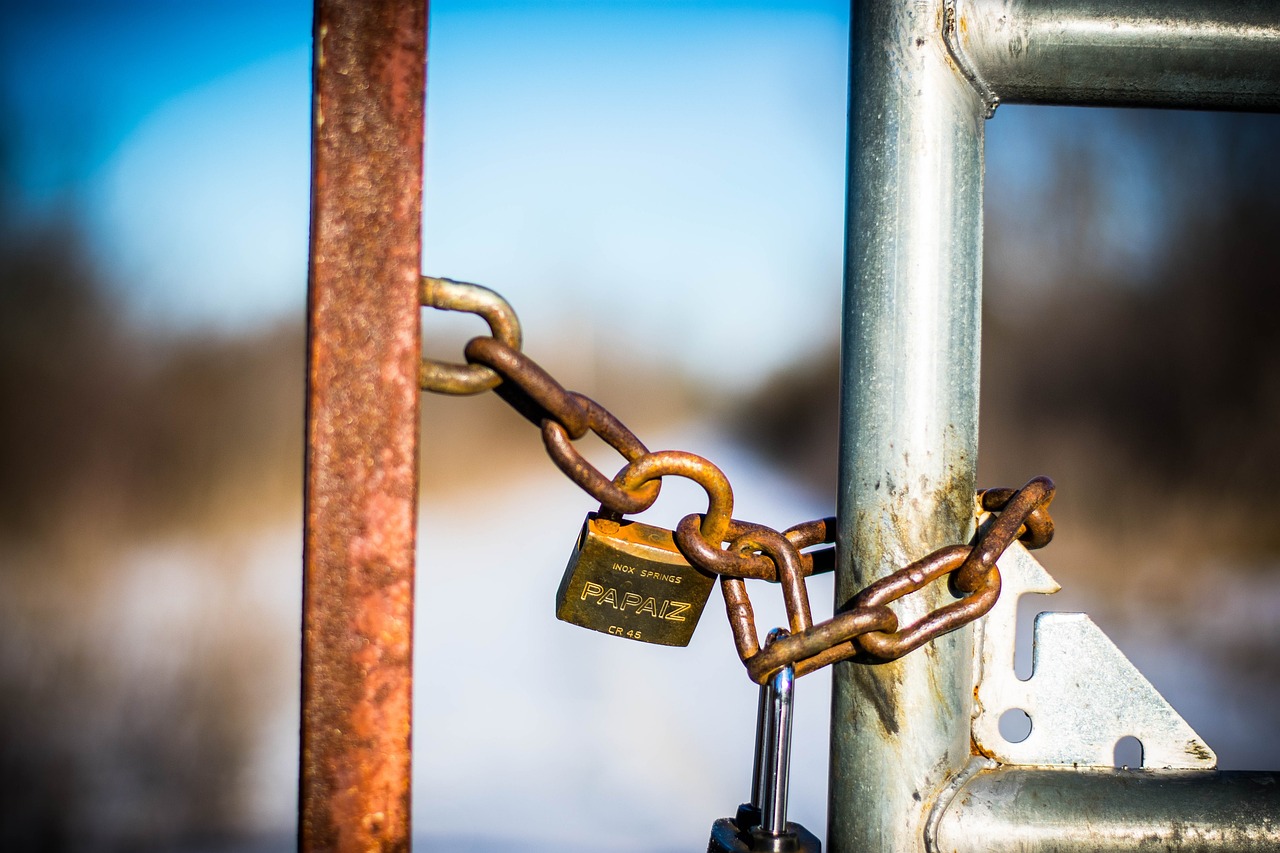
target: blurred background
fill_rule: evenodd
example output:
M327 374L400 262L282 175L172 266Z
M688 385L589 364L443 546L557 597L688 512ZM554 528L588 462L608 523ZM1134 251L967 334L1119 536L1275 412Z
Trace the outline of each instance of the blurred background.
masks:
M0 848L39 850L289 850L295 825L311 5L232 0L206 7L149 0L51 1L7 9L0 39L0 433ZM566 383L609 406L651 446L690 449L719 462L735 484L738 515L780 527L834 511L839 313L842 270L848 10L838 1L542 2L435 0L431 6L424 270L495 287L521 312L528 350ZM1274 116L1001 107L989 124L980 484L1014 486L1041 472L1058 481L1058 539L1040 557L1065 590L1023 609L1086 609L1233 769L1280 768L1280 526L1271 485L1280 469L1280 359L1274 328L1280 313L1280 124ZM687 652L625 643L553 621L553 594L589 501L547 463L535 432L496 399L424 399L414 822L424 850L700 850L712 822L747 796L755 696L734 654L716 593ZM823 673L799 683L792 817L823 833L829 686ZM452 358L479 321L426 316L428 353ZM476 619L510 625L459 668L449 646ZM671 487L644 520L669 525L703 499ZM775 590L755 590L762 630L783 617ZM815 616L831 612L830 578L812 583Z

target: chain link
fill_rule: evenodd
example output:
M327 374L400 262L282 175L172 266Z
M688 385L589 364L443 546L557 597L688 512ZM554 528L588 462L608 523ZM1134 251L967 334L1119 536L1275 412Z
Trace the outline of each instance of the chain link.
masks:
M514 311L500 295L479 285L424 277L421 292L423 306L478 314L487 321L494 336L471 339L464 349L467 365L423 360L419 381L424 390L457 395L493 390L540 430L549 456L566 476L601 504L602 511L620 516L643 512L658 499L662 477L675 476L695 480L708 494L707 513L686 515L673 533L678 549L692 565L719 577L735 645L751 679L761 684L782 667L794 666L796 678L844 659L873 664L892 661L986 614L998 599L1001 583L997 560L1016 539L1031 549L1049 544L1055 531L1048 509L1055 487L1047 477L1036 477L1020 489L989 489L976 493L976 510L992 514L979 530L974 544L945 546L870 584L829 620L813 625L805 577L834 569L835 547L836 527L833 517L801 523L783 532L733 518L733 493L727 476L708 459L681 450L650 451L615 415L586 396L568 390L521 350L522 333ZM745 579L780 583L791 633L761 648ZM963 597L935 609L904 628L888 605L947 576ZM610 480L579 453L572 443L591 431L627 460L619 473Z
M514 309L496 292L477 284L423 276L419 286L420 301L423 306L443 310L477 314L487 322L494 337L512 350L519 351L522 344L522 331ZM471 395L494 389L502 378L494 371L481 366L466 365L424 359L419 368L419 385L425 390L453 395Z

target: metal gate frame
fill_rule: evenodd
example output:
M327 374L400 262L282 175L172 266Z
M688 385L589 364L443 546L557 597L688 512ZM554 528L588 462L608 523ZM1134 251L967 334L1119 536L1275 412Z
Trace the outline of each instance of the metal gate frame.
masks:
M852 10L847 267L843 318L837 602L908 561L974 534L972 508L977 454L985 121L1000 103L1280 110L1280 4L1269 0L854 0ZM1280 849L1280 798L1275 774L1114 772L973 767L974 630L966 628L933 642L932 650L877 667L838 663L834 673L828 845L832 853L946 851L1124 850ZM908 621L945 602L946 589L903 603Z
M843 337L837 602L911 559L972 535L977 439L982 248L983 124L999 103L1280 110L1280 1L1245 0L852 0L847 264ZM405 851L409 849L412 612L417 483L419 308L426 0L317 0L315 22L312 219L309 314L299 849ZM1072 771L972 764L973 630L965 628L934 642L928 650L879 667L837 663L834 674L828 849L833 853L986 850L1208 850L1264 850L1280 846L1280 780L1273 774ZM943 604L944 589L904 600L904 619Z

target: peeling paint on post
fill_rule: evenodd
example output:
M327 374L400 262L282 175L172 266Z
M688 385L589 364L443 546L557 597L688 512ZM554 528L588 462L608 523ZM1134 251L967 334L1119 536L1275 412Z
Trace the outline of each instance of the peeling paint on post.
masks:
M309 306L299 849L306 851L407 851L410 846L411 657L417 476L419 306L426 0L316 0L314 30L313 174Z

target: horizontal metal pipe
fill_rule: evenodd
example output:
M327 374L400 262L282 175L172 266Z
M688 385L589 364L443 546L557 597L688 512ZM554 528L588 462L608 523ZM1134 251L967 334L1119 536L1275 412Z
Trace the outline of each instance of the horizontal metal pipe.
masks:
M1002 766L975 774L955 795L936 826L930 849L950 853L1008 853L1096 851L1274 851L1280 848L1280 773L1121 770L1057 770Z
M1280 4L1272 0L983 0L952 0L945 38L956 60L994 108L996 102L1280 111Z

